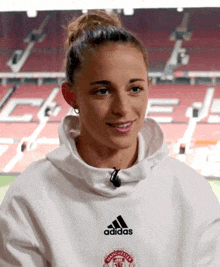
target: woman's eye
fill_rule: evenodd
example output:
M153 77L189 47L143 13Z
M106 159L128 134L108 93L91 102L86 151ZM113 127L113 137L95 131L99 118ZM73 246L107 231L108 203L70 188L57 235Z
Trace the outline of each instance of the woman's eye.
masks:
M135 86L131 88L131 91L134 93L138 93L143 90L143 88L139 86Z
M94 92L95 95L105 95L109 94L109 89L103 88L104 89L100 89Z

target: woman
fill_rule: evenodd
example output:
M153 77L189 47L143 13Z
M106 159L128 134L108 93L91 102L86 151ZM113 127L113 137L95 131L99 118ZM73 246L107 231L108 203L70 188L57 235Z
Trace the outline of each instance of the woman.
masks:
M32 164L20 175L9 189L0 209L0 266L42 266L76 267L118 266L161 267L220 266L220 213L218 201L204 178L190 167L168 156L163 133L158 124L150 118L145 119L148 92L150 83L147 72L147 54L140 42L134 35L123 29L118 18L100 11L93 11L72 22L69 27L69 46L66 63L66 80L62 85L62 92L66 102L78 112L80 117L66 116L59 127L60 147L46 156L46 158Z

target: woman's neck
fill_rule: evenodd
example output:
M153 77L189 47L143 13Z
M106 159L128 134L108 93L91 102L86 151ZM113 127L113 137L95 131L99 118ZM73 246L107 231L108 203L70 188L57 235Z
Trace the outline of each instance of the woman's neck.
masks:
M136 162L138 155L138 138L137 141L133 145L129 147L124 149L120 149L116 150L111 148L100 145L96 145L88 143L85 139L80 136L79 135L76 139L76 144L77 150L81 158L88 164L95 167L100 168L111 168L115 167L118 169L125 169L131 167Z

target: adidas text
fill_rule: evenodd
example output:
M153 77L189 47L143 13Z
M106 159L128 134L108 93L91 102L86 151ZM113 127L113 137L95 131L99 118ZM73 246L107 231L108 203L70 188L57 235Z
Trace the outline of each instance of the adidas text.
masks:
M132 235L133 233L132 229L123 229L122 228L118 229L106 230L104 232L105 235Z

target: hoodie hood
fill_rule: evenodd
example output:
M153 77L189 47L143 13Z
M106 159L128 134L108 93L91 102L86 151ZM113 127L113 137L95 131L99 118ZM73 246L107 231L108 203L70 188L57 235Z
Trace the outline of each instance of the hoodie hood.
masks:
M128 169L122 169L117 173L121 181L121 186L116 189L110 181L111 174L114 170L111 168L98 168L87 164L78 154L75 142L76 137L80 134L79 127L79 118L76 116L69 115L64 117L59 127L58 134L59 132L60 147L59 147L50 153L46 155L46 158L54 164L58 168L70 174L73 178L84 179L90 188L97 193L108 197L112 197L130 194L134 189L139 180L147 179L151 173L153 168L168 154L167 146L165 142L163 132L157 122L150 118L145 119L145 121L138 134L138 158L136 163Z

